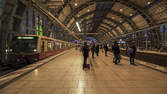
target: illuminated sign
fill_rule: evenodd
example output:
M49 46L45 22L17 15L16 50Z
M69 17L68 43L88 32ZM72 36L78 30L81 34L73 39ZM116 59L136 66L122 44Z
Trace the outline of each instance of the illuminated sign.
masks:
M36 25L36 29L38 32L39 29L38 25Z
M40 36L43 36L43 32L40 32Z
M40 31L43 31L43 29L41 25L40 27Z
M19 37L21 36L17 37L17 39L34 39L34 37Z

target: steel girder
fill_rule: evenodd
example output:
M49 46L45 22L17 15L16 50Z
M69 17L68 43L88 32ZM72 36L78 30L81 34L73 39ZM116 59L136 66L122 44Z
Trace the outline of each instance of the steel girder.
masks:
M104 29L106 28L99 28L97 32L102 32L104 34L103 37L105 35L109 37L111 37L108 33L107 35L105 30ZM96 37L101 35L97 35L94 37Z
M108 2L110 3L102 2L96 2L96 7L94 15L95 20L94 18L93 21L94 22L93 25L92 32L96 32L96 31L100 24L104 19L112 8L114 4L114 2Z
M153 26L155 23L155 22L151 16L145 11L147 10L144 10L139 6L129 0L113 0L116 2L120 3L129 7L137 11L137 13L141 15L147 22L149 25L149 26ZM96 4L96 0L93 0L89 1L75 9L74 10L65 20L64 23L67 24L70 20L72 17L72 15L76 15L78 12L87 7L90 5L94 4L95 2ZM103 2L107 1L111 1L109 0L98 0ZM156 31L156 35L159 36L159 35Z
M115 24L121 28L121 30L127 32L127 31L123 25L116 21L110 18L105 17L104 19L114 22ZM86 19L86 21L93 20L93 16L92 18ZM113 27L114 30L116 27ZM72 25L76 23L74 21L74 23ZM112 26L110 25L109 25L110 27ZM107 24L106 23L106 25L107 25Z
M114 28L114 30L115 30L117 34L121 34L111 25L103 22L100 24L104 24L112 28ZM87 24L86 25L92 24L92 22ZM105 32L108 33L112 31L110 31ZM100 25L99 27L104 27ZM113 33L111 34L114 36L115 36ZM105 28L105 30L106 30L106 29ZM108 29L107 28L107 30L108 30Z
M127 32L127 31L124 26L117 21L114 20L110 18L105 17L104 19L114 22L117 26L112 28L114 29L118 26L122 29L120 30ZM88 20L90 20L94 19L92 18L90 19ZM112 26L110 25L109 25L110 27ZM106 25L107 25L107 24L106 23Z
M124 19L122 20L127 22L128 22L128 23L132 28L133 30L137 30L138 28L135 22L129 17L116 11L112 10L110 10L110 13L114 14Z
M111 37L113 36L110 36L106 30L108 28L105 28L101 27L103 28L99 28L98 27L97 32L101 32L105 35L102 35L104 36L107 35L105 36ZM97 37L101 35L99 35L94 36Z
M74 14L75 16L78 12L87 7L90 5L94 4L94 0L90 0L92 1L89 1L82 5L77 8L74 9L72 13L71 12L69 16L67 16L67 17L63 23L66 25L67 25L73 16Z
M137 11L137 13L141 14L145 20L146 20L149 25L150 23L151 21L151 24L154 24L154 22L151 16L149 15L148 14L148 13L137 5L132 2L128 0L114 0L114 2L118 2L127 6ZM78 12L87 7L90 5L94 4L96 0L93 0L89 1L75 9L74 10L65 20L63 23L66 24L69 22L72 17L72 15L76 15ZM109 1L111 0L109 0L98 0L102 2Z
M105 30L105 34L106 32L108 34L110 31L111 30L103 26L99 26L100 29L104 28L102 29ZM107 30L108 31L106 31L106 30ZM116 30L116 32L117 32L117 31ZM113 36L113 33L112 34Z
M66 0L63 6L58 10L58 14L60 14L64 8L68 5L68 3L72 1L73 0Z
M101 23L107 25L113 28L109 31L110 32L112 32L112 29L114 30L114 32L115 30L117 34L120 35L120 33L116 28L111 25L106 23Z
M113 10L112 9L109 13L115 14L115 15L119 16L129 23L130 25L133 29L133 30L137 30L138 27L136 26L135 22L134 22L128 17L120 13ZM94 11L90 11L92 12L89 12L85 14L80 16L79 19L83 19L85 17L94 13ZM112 26L108 24L110 27ZM88 18L87 20L89 20ZM107 24L106 22L105 24ZM112 28L114 29L116 28ZM117 30L115 30L115 31L116 31ZM118 33L118 32L117 31L117 33Z
M117 24L115 25L117 25L121 28L124 33L127 33L127 31L125 27L120 23L117 21L110 18L105 17L107 18L104 19L109 20L113 22Z
M125 5L137 11L137 13L141 14L142 17L146 20L149 25L151 25L155 24L155 22L152 17L148 14L149 13L145 11L147 10L141 8L141 7L137 5L129 0L116 0L117 2L121 2L120 3Z
M122 18L123 19L128 22L128 24L134 29L132 30L137 30L138 28L135 22L129 17L116 11L112 10L111 9L109 13L111 13ZM81 19L88 16L89 15L93 14L95 12L93 11L86 13L83 15L82 15L77 19Z

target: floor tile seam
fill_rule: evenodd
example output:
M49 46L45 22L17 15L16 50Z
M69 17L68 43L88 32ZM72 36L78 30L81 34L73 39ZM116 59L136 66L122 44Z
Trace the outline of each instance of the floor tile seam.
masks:
M1 85L0 84L0 89L1 89L9 85L15 81L19 80L21 78L30 73L36 69L37 69L46 64L58 57L63 55L67 52L69 51L64 51L58 54L58 55L53 58L52 58L46 62L45 62L42 64L37 66L31 70L28 71L22 74L17 77L16 77L9 81Z
M152 70L157 71L164 74L167 74L167 72L157 69L147 65L142 64L138 61L142 61L140 60L136 60L136 59L134 60L138 62L134 62L144 67ZM123 56L122 55L123 59L128 60L127 58L129 57ZM147 61L146 63L148 63Z
M98 63L99 58L97 58L95 63L91 63L93 64L97 64L93 66L95 67L93 68L97 67L101 66L100 65L99 61ZM95 60L95 59L94 58L94 60Z
M104 60L104 59L99 58L100 62L101 60L105 66L108 66L107 62L106 64Z
M146 68L154 70L160 72L164 74L167 74L167 72L165 72L161 70L155 68L142 64L138 62L135 62L138 64L145 67ZM130 61L127 59L128 57L120 55L123 57L122 59ZM139 61L141 60L137 60L135 61ZM147 63L148 63L148 62L147 61Z

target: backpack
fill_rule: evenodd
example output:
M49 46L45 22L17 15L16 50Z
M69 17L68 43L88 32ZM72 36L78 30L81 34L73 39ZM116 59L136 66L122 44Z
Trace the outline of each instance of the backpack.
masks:
M133 54L134 49L132 48L128 48L128 52L131 54Z

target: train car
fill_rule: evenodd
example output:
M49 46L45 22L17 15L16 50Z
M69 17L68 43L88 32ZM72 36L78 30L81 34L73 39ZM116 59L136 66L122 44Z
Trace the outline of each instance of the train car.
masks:
M20 62L21 63L30 63L43 59L52 55L54 55L68 49L72 48L73 44L72 43L59 40L42 36L32 35L16 35L11 42L10 49L11 52L9 54L9 62L12 62L12 64Z

